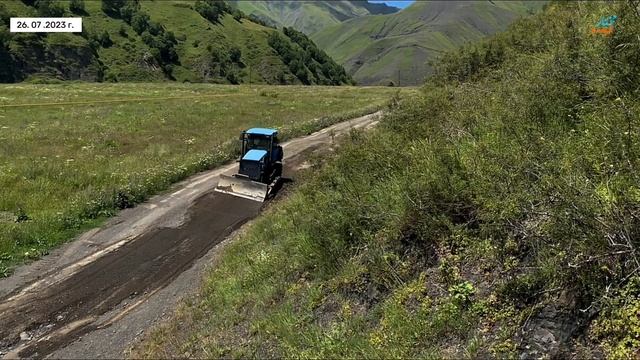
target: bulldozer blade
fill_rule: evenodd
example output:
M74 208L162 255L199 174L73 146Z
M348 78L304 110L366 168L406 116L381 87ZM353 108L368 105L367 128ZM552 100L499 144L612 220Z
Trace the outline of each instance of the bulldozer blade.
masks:
M268 194L269 189L268 185L258 182L233 176L220 175L219 181L215 191L232 195L255 201L264 202Z

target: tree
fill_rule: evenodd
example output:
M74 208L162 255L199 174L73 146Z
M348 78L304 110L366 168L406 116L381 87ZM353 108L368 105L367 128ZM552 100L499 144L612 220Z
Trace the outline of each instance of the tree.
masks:
M213 23L219 22L219 17L225 13L231 12L231 8L227 5L225 1L219 0L197 0L195 4L195 10L203 17Z
M104 13L112 17L119 17L121 8L122 8L127 4L127 0L102 0L102 5L101 7Z
M236 85L240 83L240 78L236 71L234 70L232 70L228 72L226 77L228 81L232 84Z
M58 3L53 0L38 0L36 3L36 7L38 10L38 15L42 17L63 17L65 12L63 7Z
M69 9L72 13L76 14L81 15L86 13L84 0L71 0L69 4Z
M149 46L151 47L155 47L154 44L154 38L149 32L145 31L141 34L141 37L144 43Z
M120 27L119 32L120 36L125 37L125 38L128 37L128 34L124 25L120 25L122 26Z
M8 45L9 41L11 35L6 29L0 28L0 83L10 83L16 81L15 62L12 56Z
M173 45L178 43L175 35L174 33L170 31L166 31L163 35L164 41Z
M7 25L8 26L10 22L10 18L13 16L6 8L4 4L0 3L0 23L3 23Z
M148 29L151 34L155 36L157 36L163 33L164 31L164 29L161 24L158 23L153 21L148 21Z
M130 0L126 2L126 4L119 9L119 14L122 19L126 22L130 24L131 24L134 15L138 13L140 10L140 6L137 0Z
M238 22L241 22L241 19L245 17L245 15L241 10L237 9L235 9L232 14L233 14L233 18Z
M99 36L98 40L102 46L106 48L111 46L113 43L108 32L106 30Z
M141 34L147 30L149 29L149 22L150 18L148 14L142 12L138 12L132 17L131 24L131 25L136 33Z
M242 54L240 49L239 48L234 46L234 47L231 48L229 52L230 60L235 63L240 63Z

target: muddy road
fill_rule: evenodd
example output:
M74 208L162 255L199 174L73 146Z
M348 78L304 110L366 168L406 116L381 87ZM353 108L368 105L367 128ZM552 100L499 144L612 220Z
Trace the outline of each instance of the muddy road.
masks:
M157 196L135 208L125 210L102 227L88 232L39 261L20 267L11 277L0 280L0 355L9 358L25 357L106 358L121 357L124 351L145 330L161 319L166 312L170 312L184 295L197 289L202 275L222 242L233 232L259 213L263 204L253 201L213 192L220 174L232 174L238 165L230 165L194 176L176 185L171 193ZM351 129L375 125L379 113L341 123L305 137L296 139L283 144L285 155L285 177L294 177L297 169L302 168L309 153L326 148L332 144L334 135L347 132Z

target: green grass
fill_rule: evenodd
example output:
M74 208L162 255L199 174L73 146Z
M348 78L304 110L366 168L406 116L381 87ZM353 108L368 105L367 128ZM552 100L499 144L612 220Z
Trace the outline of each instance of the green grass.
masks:
M467 42L476 41L485 36L505 29L507 25L520 16L527 15L529 8L539 9L545 2L510 1L498 2L494 5L488 2L472 2L467 4L423 2L419 1L396 14L370 16L352 19L313 34L312 39L350 73L358 83L384 85L392 81L401 85L414 85L421 84L426 75L430 74L431 70L427 64L428 60L434 60L443 52L453 50ZM404 62L400 59L410 59Z
M379 5L373 6L364 2L336 1L310 1L306 2L290 1L229 1L232 5L247 14L253 15L263 19L267 19L272 23L280 27L293 27L297 30L309 35L322 30L330 26L338 24L348 19L380 13L386 13L393 12L394 9Z
M285 138L305 134L342 119L378 109L394 95L393 89L384 88L278 87L236 87L217 85L139 84L64 84L60 85L0 85L0 188L0 268L5 275L11 265L38 257L103 218L115 214L118 209L132 205L189 175L221 164L234 158L236 148L233 141L241 130L258 125L279 127ZM136 101L105 103L92 102L134 98L159 99L154 101ZM39 103L76 103L67 105L30 106ZM19 104L23 107L1 107Z
M640 205L638 170L640 163L640 97L640 20L628 3L552 3L543 14L516 22L506 33L449 55L417 96L406 99L371 132L352 132L332 157L318 160L290 197L259 218L226 248L205 279L200 293L186 301L172 320L150 333L131 357L336 358L519 358L523 357L636 358L640 350L638 316L640 292L637 254ZM619 15L615 36L592 36L589 31L602 15ZM538 338L549 331L558 342L553 346Z
M0 2L0 37L2 50L6 47L9 54L11 69L7 82L15 76L17 81L50 82L57 80L107 81L112 82L148 82L173 80L180 82L230 83L227 74L234 73L238 83L267 84L281 84L284 78L287 84L301 84L284 61L267 43L268 34L279 30L257 24L246 18L237 20L230 14L225 14L214 24L203 17L195 10L195 0L139 1L141 11L149 16L151 20L174 34L177 41L175 45L178 60L170 64L161 64L153 56L153 50L133 28L121 18L109 16L103 12L101 0L86 0L83 18L83 33L69 33L47 34L42 35L9 33L8 22L9 16L36 16L37 9L18 0L9 0ZM212 59L212 49L225 54L232 48L241 49L240 61L231 63L225 73L221 73L219 66ZM93 44L91 39L106 33L113 44ZM66 10L65 16L78 16L70 13L67 0L56 1ZM163 71L163 65L168 65L172 70Z

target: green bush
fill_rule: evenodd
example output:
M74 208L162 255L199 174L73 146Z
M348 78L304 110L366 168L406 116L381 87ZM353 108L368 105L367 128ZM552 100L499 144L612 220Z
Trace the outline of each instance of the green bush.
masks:
M126 5L132 1L129 0L102 0L101 7L102 11L106 14L113 17L119 17L121 14L121 10Z
M42 17L60 17L64 16L65 12L64 8L57 1L53 0L37 0L35 4L38 11L38 15Z
M69 3L69 10L73 13L79 15L83 15L86 13L84 0L71 0Z
M227 5L225 1L221 0L197 0L195 4L195 10L204 18L213 23L218 23L219 17L231 11L231 8Z

